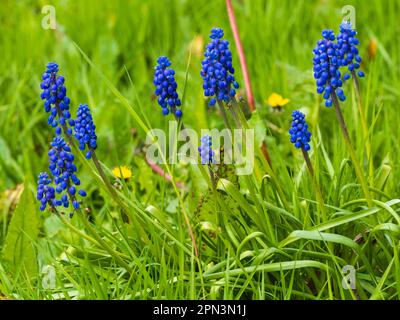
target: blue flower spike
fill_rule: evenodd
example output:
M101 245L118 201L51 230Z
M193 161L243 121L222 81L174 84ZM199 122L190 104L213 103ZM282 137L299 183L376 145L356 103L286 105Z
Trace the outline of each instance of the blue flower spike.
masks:
M74 132L74 136L78 141L79 145L79 149L83 151L87 148L88 150L86 154L86 158L90 159L94 150L97 148L97 137L95 132L96 128L93 121L90 109L87 104L80 104L77 111L75 122Z
M75 198L77 192L82 197L86 196L86 192L83 190L76 190L76 186L81 184L75 173L77 169L74 163L74 157L69 146L62 137L58 136L53 139L51 145L52 147L48 153L48 155L50 160L49 169L52 175L53 175L55 188L56 193L61 195L61 200L57 200L54 202L54 206L59 206L63 205L65 208L69 208L69 200L73 202L72 204L75 209L79 208L79 203Z
M239 86L234 77L234 69L232 63L232 54L229 48L229 42L222 38L224 35L224 31L219 28L213 28L210 35L211 41L207 44L202 65L201 75L203 79L203 85L204 95L210 98L209 102L209 106L214 106L217 101L223 101L228 103L232 97L234 97Z
M175 71L171 68L167 68L172 65L168 58L164 56L158 57L157 64L155 70L153 82L156 88L154 93L158 98L157 100L162 109L162 114L166 116L170 113L174 113L177 118L182 118L182 111L178 107L182 106L177 91L177 84L174 77Z
M357 31L353 29L351 23L348 21L344 21L340 26L340 32L337 37L337 42L339 47L341 58L341 65L346 67L350 73L353 73L359 77L364 77L365 75L363 71L359 70L360 66L362 60L359 54L359 51L357 47L359 45L359 41L356 36L357 35ZM348 80L350 78L350 74L346 73L343 77L344 80Z
M308 130L308 126L305 120L305 116L301 111L295 110L292 114L292 122L291 127L289 131L290 137L290 142L294 144L296 148L306 150L304 151L309 151L311 148L309 143L311 138L311 134Z
M212 140L210 136L206 135L201 138L201 144L198 150L200 154L201 160L201 164L205 165L206 164L211 164L215 163L215 153L213 149L212 148Z
M51 62L47 64L46 69L42 76L41 88L42 90L41 95L41 99L44 100L44 108L46 113L50 113L48 117L48 124L54 128L57 135L60 135L62 131L62 127L66 128L66 133L70 135L72 134L72 129L66 125L69 124L72 128L74 125L74 121L71 117L69 109L70 101L66 94L67 91L64 85L65 79L62 75L58 75L59 68L56 62Z
M37 200L39 200L41 204L40 209L42 211L46 210L46 205L54 206L56 200L55 199L55 192L54 188L49 184L51 184L51 180L47 172L42 172L41 174L40 172L38 179L37 196Z
M314 55L313 62L313 69L317 87L317 93L322 94L325 101L325 107L332 107L332 102L331 95L335 92L339 99L343 102L346 98L344 92L341 88L343 84L341 78L341 74L339 69L341 65L341 57L339 45L335 41L335 36L332 30L323 30L322 35L323 39L319 40L316 47L313 50Z

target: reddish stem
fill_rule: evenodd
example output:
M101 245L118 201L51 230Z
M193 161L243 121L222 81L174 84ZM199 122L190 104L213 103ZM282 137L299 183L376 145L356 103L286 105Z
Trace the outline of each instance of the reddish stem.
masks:
M251 112L255 111L255 103L253 93L251 88L251 84L249 75L245 56L242 44L240 39L237 25L232 4L231 0L226 0L226 4L230 23L238 53L242 71L244 76L245 88L248 101L248 105ZM272 162L265 142L263 142L262 147L262 152L264 156L268 162L270 166L272 166Z
M168 181L171 182L172 180L171 176L167 173L160 167L156 164L150 160L149 161L146 157L146 160L149 165L153 171L163 177ZM183 188L183 184L180 182L176 182L176 186L179 188Z
M248 103L251 112L255 111L255 103L250 81L246 60L244 52L239 35L238 29L235 17L231 0L226 0L227 9L230 23L234 37L237 49L242 70L244 77L245 86Z

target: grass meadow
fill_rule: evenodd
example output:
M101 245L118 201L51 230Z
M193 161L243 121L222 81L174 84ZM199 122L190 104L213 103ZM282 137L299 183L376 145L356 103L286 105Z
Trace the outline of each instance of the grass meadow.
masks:
M230 44L236 79L240 86L237 92L239 107L246 107L246 94L243 74L224 0L69 1L18 1L4 0L0 6L0 299L148 299L361 300L373 299L396 300L400 298L400 174L399 157L400 115L398 108L400 93L399 0L350 1L298 0L233 0L233 6L247 63L257 111L239 118L243 126L255 129L256 140L254 169L250 175L236 176L234 165L208 166L215 174L212 180L206 166L181 162L153 167L146 160L146 135L153 127L168 131L168 121L174 121L173 115L163 116L154 94L153 73L158 57L165 55L171 60L182 104L184 126L200 133L201 129L225 128L219 107L209 107L202 88L201 63L211 28L222 27ZM97 145L96 154L109 185L100 176L93 161L85 159L84 153L73 147L78 174L87 195L73 216L42 210L36 198L37 176L50 165L47 154L55 131L49 126L40 95L41 76L50 60L57 62L71 100L70 109L73 117L80 102L89 104L96 127ZM322 96L317 94L313 71L313 49L323 29L332 29L336 34L343 18L342 9L346 5L354 6L364 78L359 78L361 103L351 80L343 85L347 98L341 106L358 165L348 150L333 108L325 108ZM315 175L310 175L301 151L288 141L292 110L305 112L312 136L309 155ZM44 29L42 7L50 3L56 10L56 30ZM291 100L281 108L273 108L267 101L273 92ZM371 198L367 199L357 176L357 165L361 169ZM127 166L131 173L127 179L118 178L117 166ZM271 165L267 162L261 150L263 143L267 147ZM343 285L343 278L351 280L352 286Z

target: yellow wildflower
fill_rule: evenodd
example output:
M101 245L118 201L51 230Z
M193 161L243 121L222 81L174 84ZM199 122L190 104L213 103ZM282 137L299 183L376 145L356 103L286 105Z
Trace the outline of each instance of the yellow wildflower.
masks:
M272 93L268 98L267 102L271 107L276 108L276 107L280 108L284 106L288 103L290 102L290 100L286 98L284 98L280 95L276 93Z
M108 16L108 20L107 23L109 28L112 29L114 28L116 21L116 15L113 13L112 13Z
M117 178L119 178L128 179L132 177L132 173L131 169L126 166L123 165L123 166L114 167L112 170L113 175Z
M197 57L202 57L204 48L204 40L202 36L200 35L196 35L190 43L189 46L189 50L191 50L193 55L194 54Z
M376 58L375 57L377 53L377 43L376 39L372 38L369 42L368 47L368 55L370 60L374 58Z

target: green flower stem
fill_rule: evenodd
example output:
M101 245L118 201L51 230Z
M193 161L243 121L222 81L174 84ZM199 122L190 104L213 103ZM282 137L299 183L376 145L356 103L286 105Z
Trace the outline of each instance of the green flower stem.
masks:
M208 165L208 169L210 176L210 178L213 190L216 190L216 185L215 176L210 164Z
M90 149L91 155L92 160L99 174L105 185L114 199L117 198L118 198L118 196L115 190L112 186L109 180L105 174L103 170L97 157L96 153L94 149ZM124 207L124 205L121 206Z
M214 196L216 201L217 211L216 220L217 228L220 227L225 228L223 216L221 212L221 208L222 210L226 209L226 205L224 204L222 199L220 199L217 188L216 176L212 168L211 164L208 164L208 169L212 188L212 192ZM223 252L223 247L220 241L218 241L217 247L220 252Z
M314 178L315 176L315 174L312 163L311 162L308 152L303 148L301 148L302 153L309 171L311 176Z
M225 108L221 100L217 100L217 103L221 112L225 125L228 129L232 131L232 128L229 122Z
M354 168L355 166L355 171L360 183L367 201L369 207L371 208L373 205L372 199L370 194L368 185L363 173L355 151L350 139L350 137L342 114L337 96L334 90L331 95L336 115L347 147L353 162Z
M175 111L176 111L176 107L172 107L171 109L171 113L173 114L176 121L177 121L179 130L184 130L185 128L184 124L183 123L182 118L176 116Z
M108 190L114 201L122 208L126 215L122 218L128 219L128 223L130 218L129 215L129 210L125 203L122 201L116 191L111 184L104 171L101 166L100 162L97 157L95 150L91 149L90 148L91 156L92 160L104 184Z
M237 114L236 109L238 109L241 107L236 103L233 103L233 101L230 108L229 108L238 128L241 129L245 128L249 128L246 120L244 123L242 120L242 123L240 118L239 120L238 112ZM236 100L234 101L236 102Z
M322 192L316 178L314 169L308 153L304 148L301 148L305 161L311 176L314 189L316 193L317 200L319 205L319 209L321 213L323 218L323 222L327 222L327 216L326 209L324 204L324 200L322 194ZM317 222L320 223L322 222Z
M86 234L87 233L82 232L68 221L64 216L63 214L58 211L55 207L52 207L52 211L56 213L56 214L60 219L64 225L65 225L75 233L82 238L83 238L97 246L100 246L98 242L93 238Z
M367 154L367 158L369 166L369 183L372 187L374 184L374 169L372 157L372 151L370 138L369 138L367 122L365 113L362 106L362 102L360 90L359 83L357 76L354 70L351 71L356 96L358 109L360 114L361 121L363 133L363 143L365 143L366 150Z

